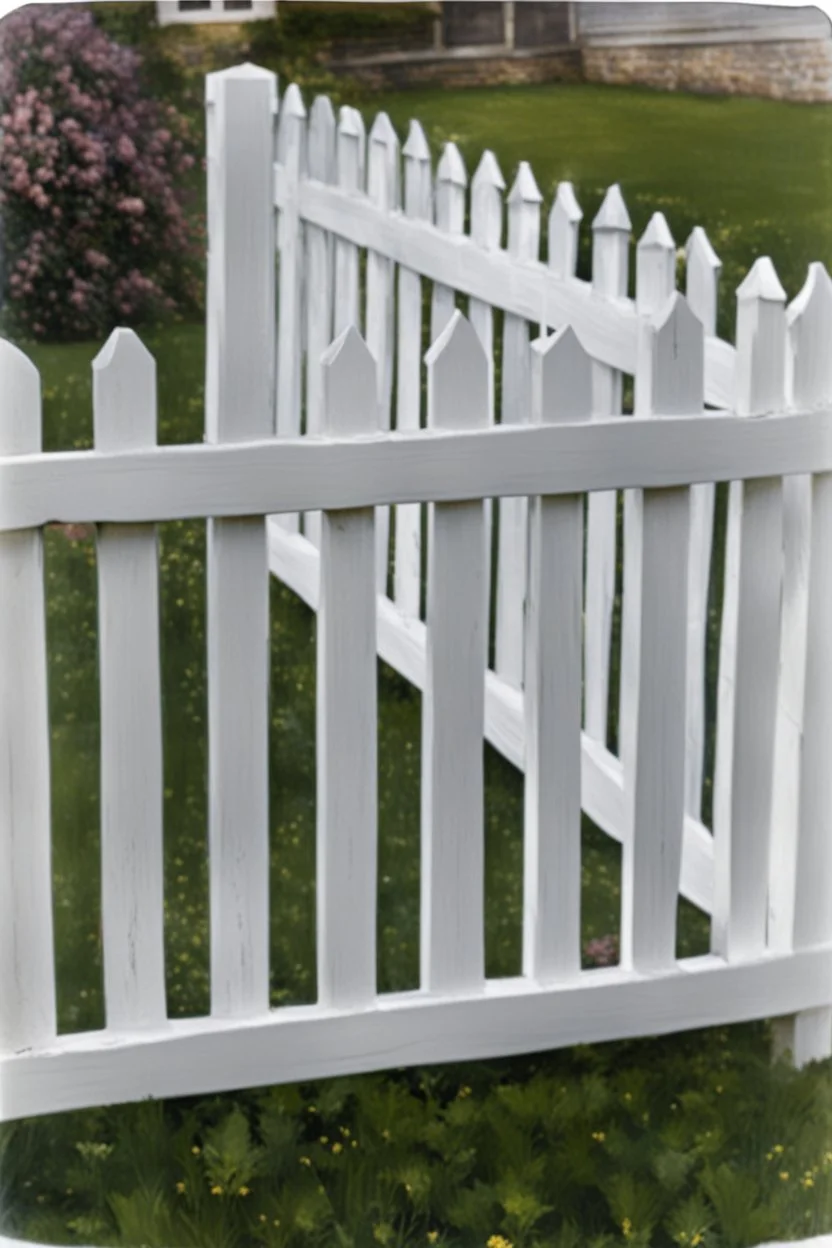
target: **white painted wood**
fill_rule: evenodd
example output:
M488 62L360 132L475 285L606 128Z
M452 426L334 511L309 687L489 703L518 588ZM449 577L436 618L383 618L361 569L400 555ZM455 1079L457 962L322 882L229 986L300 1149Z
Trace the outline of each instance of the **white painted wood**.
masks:
M618 736L619 754L624 768L625 790L632 794L635 781L637 720L636 711L638 695L641 615L642 545L643 502L641 491L625 491L623 503L623 568ZM675 244L662 213L654 213L637 247L636 304L640 319L634 406L636 414L641 418L657 415L660 404L653 402L654 380L654 317L666 309L675 289Z
M376 989L377 793L376 553L373 508L323 513L320 564L320 593L317 617L317 945L319 1002L339 1009L372 1004ZM378 426L376 362L353 325L338 338L324 357L325 432L348 437L374 431Z
M166 1019L164 940L163 788L157 532L154 525L101 525L97 533L98 611L101 717L101 805L102 935L107 1028L120 1030L159 1025ZM147 448L156 444L156 363L132 330L116 329L93 362L93 412L95 445L102 450Z
M503 231L503 197L505 183L495 156L491 151L484 151L471 183L471 239L486 250L500 249ZM494 310L490 304L472 298L469 302L469 318L483 347L488 365L489 420L492 425L495 419L494 338ZM486 617L490 629L493 526L493 502L487 498L484 509L486 556L486 569L484 590L486 605Z
M176 1019L165 1032L109 1039L102 1032L65 1036L52 1048L0 1058L0 1117L5 1120L141 1099L199 1095L286 1082L294 1083L403 1066L479 1060L630 1037L662 1035L788 1013L804 1003L811 1009L825 1002L832 973L832 950L815 949L787 957L764 957L743 966L727 965L715 956L686 959L674 972L643 976L607 967L582 974L579 980L542 989L524 977L490 980L484 992L461 999L420 992L381 995L374 1008L335 1012L319 1006L283 1007L255 1020Z
M333 259L334 242L326 232L315 226L306 225L306 261L305 294L307 350L306 363L306 433L312 436L318 436L323 430L323 382L321 357L332 341ZM327 96L319 95L314 101L309 116L307 157L309 176L323 183L335 181L335 118L331 103ZM320 544L320 513L314 512L305 514L303 521L304 532L316 545Z
M700 818L705 754L705 702L708 599L712 555L715 490L713 483L707 482L691 487L691 534L688 591L688 674L686 700L686 770L685 795L686 811L694 818ZM702 323L706 334L715 336L719 279L722 266L702 227L696 226L686 244L686 295L690 308Z
M485 252L464 235L449 235L425 222L415 222L399 214L384 215L364 197L344 194L341 190L307 180L301 183L299 195L301 217L360 246L370 247L429 279L444 284L452 277L454 289L525 319L555 327L571 324L591 356L611 367L633 373L636 367L636 321L634 304L625 297L614 301L598 298L585 281L556 278L541 262L518 262L502 251ZM716 406L732 404L734 391L734 349L728 344L710 337L706 343L706 402ZM280 207L288 194L280 165L274 168L275 203Z
M603 831L620 842L624 838L625 826L621 764L618 759L583 733L581 739L581 791L583 807L590 819ZM426 635L424 623L402 615L385 597L377 597L378 656L421 691L424 687ZM525 768L524 695L501 681L490 670L485 673L485 739L517 769ZM315 610L318 603L318 552L301 536L288 534L269 521L269 554L271 571ZM712 909L713 860L713 839L709 831L688 816L685 820L680 892L706 914Z
M42 533L37 528L0 535L0 827L0 1052L20 1051L51 1042L56 1034L55 974L53 945L49 731ZM29 359L9 342L0 339L0 452L10 457L39 451L41 443L41 397L39 373ZM0 1078L0 1102L4 1101L7 1083Z
M609 677L612 617L615 593L617 500L614 492L591 493L587 501L587 534L585 628L585 690L584 723L588 736L606 746L609 706ZM614 184L608 191L593 224L593 291L600 300L622 300L627 294L629 245L631 222L618 185ZM622 408L622 375L605 360L593 365L593 414L599 420L620 416ZM591 355L597 360L601 359L588 338L582 337ZM635 369L635 341L633 337L629 368ZM575 321L579 335L584 331Z
M208 683L210 896L211 906L211 1005L214 1016L250 1016L268 1009L269 979L268 936L268 579L264 518L250 504L242 519L209 519L206 550ZM246 65L207 76L209 163L215 162L214 178L209 175L209 253L208 356L206 386L206 443L271 439L273 434L274 336L274 267L263 259L274 254L274 211L268 192L268 171L274 148L275 77L271 73ZM209 502L206 515L219 514Z
M543 983L578 974L581 966L580 917L581 887L581 728L582 694L583 499L581 495L553 497L539 496L530 499L528 607L526 616L524 845L523 974ZM592 412L592 363L569 327L532 344L532 418L535 424L588 421Z
M635 554L636 574L627 584L634 589L636 608L636 694L629 711L634 716L632 781L624 763L625 797L632 795L632 837L625 840L622 867L621 963L645 972L672 967L676 952L676 917L680 883L685 805L685 714L688 626L687 599L690 532L690 494L685 488L646 492L637 500L638 526L631 535L641 548L626 547L625 558ZM645 415L655 410L694 416L702 411L704 380L704 329L681 295L675 294L646 326L644 370L638 375Z
M336 145L336 171L339 190L353 196L364 189L363 173L365 158L366 135L361 114L351 106L342 106L339 112ZM345 240L339 230L332 230L335 236L334 334L338 336L352 324L361 331L359 300L359 250L356 244Z
M418 273L400 265L398 283L397 399L396 428L403 433L417 431L420 426L421 406L422 283ZM417 620L420 613L421 578L421 503L398 505L395 514L394 598L399 611ZM427 140L419 122L411 121L404 149L404 213L411 218L430 221L433 212L430 155Z
M289 199L280 215L278 239L279 243L279 306L277 348L276 429L278 437L297 437L301 431L301 392L304 307L303 292L304 236L295 192ZM280 103L278 134L278 151L290 186L296 189L301 177L306 174L306 111L299 87L293 83L287 87ZM299 517L286 515L281 519L284 526L296 531L299 526Z
M828 649L832 623L832 478L827 474L784 479L784 578L781 662L772 807L768 942L777 952L828 942L832 933L832 915L827 886L832 870L832 845L829 834L829 812L832 807L828 750L832 732L832 666ZM811 264L804 288L788 308L787 397L796 408L821 407L832 395L832 353L828 350L832 325L832 282L822 264ZM800 1012L787 1021L781 1040L798 1066L832 1055L832 1009Z
M730 489L718 689L716 761L714 794L715 892L712 934L713 949L732 961L753 956L766 945L768 869L780 642L780 615L782 588L782 481L778 478L732 482ZM740 417L763 417L783 406L786 329L784 292L769 258L759 259L737 291L737 412Z
M483 506L481 501L431 505L428 514L427 636L422 717L421 985L426 990L443 994L481 990L484 985L484 780L483 772L484 674L487 664L487 634L484 615L485 552ZM427 354L429 426L442 429L488 428L487 362L477 336L467 320L457 310Z
M228 445L167 446L128 453L60 452L0 459L0 531L60 523L106 522L139 523L185 518L266 515L289 511L403 503L636 488L659 488L700 482L830 471L832 462L827 410L767 417L763 431L744 418L708 411L702 419L668 418L658 427L651 419L595 422L589 427L498 427L485 431L366 435L359 441L302 438L280 441L271 438Z
M559 185L548 219L548 266L556 276L563 279L575 277L577 265L580 224L583 214L575 196L574 189L571 182L563 181Z
M522 687L524 671L524 634L528 533L528 506L526 497L500 499L497 564L495 655L495 673L516 688ZM531 417L531 365L529 323L522 319L507 314L504 319L502 361L501 425L528 424ZM508 251L511 256L523 260L537 260L539 249L541 195L528 162L521 162L508 198Z
M444 145L443 152L437 167L435 194L435 222L437 230L446 235L461 236L464 230L467 180L467 174L462 157L455 143L449 142ZM435 281L432 295L430 335L431 343L435 342L451 318L455 308L455 292L454 287Z
M395 324L394 293L394 265L389 259L370 250L367 257L367 295L366 310L367 344L378 365L378 410L379 428L390 430L393 377L393 359ZM399 207L399 141L387 114L382 112L377 115L369 136L367 191L369 198L388 213ZM386 591L388 579L389 545L389 508L379 508L376 517L376 538L377 544L376 571L379 591Z

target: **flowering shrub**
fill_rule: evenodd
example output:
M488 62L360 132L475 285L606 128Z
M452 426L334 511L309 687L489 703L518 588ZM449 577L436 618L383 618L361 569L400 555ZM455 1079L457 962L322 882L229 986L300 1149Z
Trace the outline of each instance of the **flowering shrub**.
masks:
M197 305L200 298L200 241L204 228L189 221L183 205L182 180L194 164L188 124L174 108L142 95L139 54L116 43L96 26L85 6L57 4L20 8L0 24L0 202L4 224L6 316L12 328L35 338L99 337L117 323L130 324Z

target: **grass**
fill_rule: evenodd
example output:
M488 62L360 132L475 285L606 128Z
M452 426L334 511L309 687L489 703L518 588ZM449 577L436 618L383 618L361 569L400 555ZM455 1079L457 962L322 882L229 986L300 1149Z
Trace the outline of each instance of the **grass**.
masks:
M325 1081L316 1084L51 1116L0 1130L3 1229L49 1242L133 1245L444 1245L537 1248L624 1244L721 1248L832 1230L832 1063L798 1073L768 1060L768 1028L754 1025L500 1061ZM621 181L638 234L654 207L665 209L679 243L694 223L705 224L726 266L721 332L731 337L731 291L756 254L771 254L792 297L810 259L832 260L828 210L831 119L824 107L666 96L634 89L552 88L395 94L371 102L387 109L401 132L409 115L422 118L434 146L454 136L471 170L483 147L492 146L509 177L521 157L530 159L548 203L558 178L571 177L589 220L609 182ZM92 534L53 529L46 534L46 557L59 1017L64 1032L102 1025L95 548ZM167 990L173 1017L204 1012L208 1005L204 525L185 522L160 526ZM288 590L271 581L271 991L274 1004L313 1000L315 995L314 912L314 617ZM379 665L379 982L383 991L417 984L420 697L394 673ZM486 746L486 955L489 976L516 974L521 964L522 778ZM201 325L180 325L141 333L158 362L161 443L199 441L203 425L204 334ZM26 346L43 374L46 449L91 445L90 362L100 344ZM583 938L617 933L620 901L619 850L586 821L583 836ZM701 950L708 938L705 916L680 907L680 952ZM241 60L229 35L216 57Z

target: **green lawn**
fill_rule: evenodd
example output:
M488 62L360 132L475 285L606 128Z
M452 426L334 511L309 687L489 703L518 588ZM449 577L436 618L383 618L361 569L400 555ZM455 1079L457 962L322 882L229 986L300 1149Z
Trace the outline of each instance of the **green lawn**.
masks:
M766 1026L753 1025L652 1041L598 1046L526 1059L322 1082L311 1086L46 1118L0 1131L4 1228L55 1243L139 1245L445 1245L538 1248L623 1244L723 1248L832 1229L832 1062L798 1075L768 1062ZM811 259L832 260L828 209L831 114L826 108L663 95L615 88L548 88L409 94L376 98L402 132L410 115L422 118L432 142L456 138L472 172L483 146L494 148L509 179L519 159L530 158L548 204L558 178L572 178L589 221L607 184L620 180L638 233L655 207L663 208L680 245L694 224L704 224L724 261L728 292L757 254L770 253L792 298ZM92 536L50 530L46 555L59 1015L64 1032L98 1026L103 1022L101 983L95 547ZM186 522L160 526L168 997L174 1017L208 1008L204 525ZM275 1004L314 1000L315 618L290 593L272 581L271 778L272 997ZM419 695L380 665L379 782L380 825L379 978L383 990L415 987L418 969ZM486 747L487 968L490 975L516 974L521 964L522 777ZM198 324L141 332L158 364L161 442L200 441L203 427L204 333ZM30 348L44 378L46 449L91 445L90 363L100 343ZM585 940L618 932L620 856L616 847L587 823L584 828L583 933ZM680 951L699 951L708 945L705 916L680 907ZM722 333L730 333L730 298L725 297Z

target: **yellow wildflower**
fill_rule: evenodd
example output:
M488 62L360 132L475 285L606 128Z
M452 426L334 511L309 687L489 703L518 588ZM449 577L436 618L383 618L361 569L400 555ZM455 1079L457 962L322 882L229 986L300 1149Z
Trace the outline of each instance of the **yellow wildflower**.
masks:
M499 1234L495 1234L490 1237L487 1242L487 1248L513 1248L512 1243L503 1236Z
M461 1086L457 1094L459 1099L463 1099L470 1095L471 1095L472 1089L468 1086Z
M814 1187L814 1180L810 1175L801 1179L801 1184L805 1189L809 1189Z
M200 1147L196 1145L192 1147L191 1151L194 1156L198 1156L201 1152Z
M267 1215L266 1215L262 1213L259 1216L259 1221L264 1224L267 1220Z
M299 1160L300 1164L308 1167L312 1165L310 1157L305 1156L301 1156Z
M781 1144L775 1144L772 1149L773 1153L779 1155L784 1152L784 1146Z
M693 1235L691 1242L693 1248L697 1248L698 1245L702 1243L702 1233L698 1232Z
M323 1146L324 1145L328 1144L329 1141L327 1136L323 1134L320 1138L320 1142Z
M250 1194L250 1187L243 1185L238 1190L238 1195L245 1197Z
M185 1193L186 1189L186 1185L184 1181L180 1181L176 1183L176 1190L180 1195Z
M428 1243L432 1244L436 1243L438 1238L439 1232L435 1230L427 1231L427 1239Z
M349 1128L345 1126L341 1126L339 1129L341 1134L345 1138L350 1138L351 1132Z
M592 1139L599 1142L604 1142L605 1138L606 1138L605 1133L601 1131L597 1131L592 1133Z
M211 1187L211 1194L216 1196L217 1195L223 1195L223 1189L221 1185L216 1184Z
M358 1141L356 1140L352 1140L351 1143L351 1147L354 1149L358 1147Z
M343 1144L337 1140L332 1147L332 1154L338 1154L343 1151Z
M625 1238L630 1239L633 1232L631 1219L625 1217L622 1222L622 1232Z
M381 1131L382 1138L386 1141L390 1141L391 1137L389 1130L385 1128Z
M779 1178L783 1181L787 1181L790 1176L788 1171L780 1171L779 1174Z

